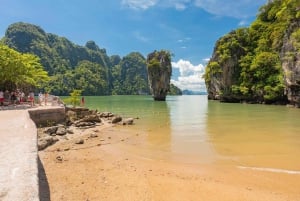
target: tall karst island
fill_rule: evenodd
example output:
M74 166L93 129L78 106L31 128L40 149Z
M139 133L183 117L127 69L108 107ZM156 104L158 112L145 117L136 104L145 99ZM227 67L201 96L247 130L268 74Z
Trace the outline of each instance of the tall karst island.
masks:
M205 79L209 99L214 99L226 102L239 102L291 104L300 107L300 7L299 0L271 0L264 6L260 8L257 18L248 28L240 28L231 32L219 39L216 43L212 57L207 65L204 77Z
M171 56L170 52L163 50L159 51L155 51L149 54L148 53L147 60L148 80L151 92L154 99L154 100L159 101L165 101L167 93L169 92L170 88L170 80L172 72L171 61Z

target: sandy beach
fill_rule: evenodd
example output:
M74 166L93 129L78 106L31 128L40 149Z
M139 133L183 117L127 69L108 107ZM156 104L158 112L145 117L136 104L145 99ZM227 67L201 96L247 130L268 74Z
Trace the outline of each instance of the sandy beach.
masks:
M189 164L178 161L153 159L145 156L138 147L142 144L145 136L120 126L111 126L107 125L85 130L79 130L70 138L39 152L41 176L41 186L40 193L43 194L44 200L63 201L95 201L100 200L119 201L176 201L195 200L218 201L263 201L267 200L278 201L293 201L300 200L300 175L255 170L241 168L220 162L197 164ZM77 138L84 139L84 144L74 144ZM97 134L92 137L91 133Z

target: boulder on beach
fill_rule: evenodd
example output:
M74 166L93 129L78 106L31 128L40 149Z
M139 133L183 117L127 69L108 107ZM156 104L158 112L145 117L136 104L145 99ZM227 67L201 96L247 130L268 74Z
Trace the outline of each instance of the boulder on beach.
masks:
M118 116L116 116L112 118L112 123L114 124L118 123L122 121L122 117Z
M123 125L133 125L134 122L134 118L127 118L123 120Z

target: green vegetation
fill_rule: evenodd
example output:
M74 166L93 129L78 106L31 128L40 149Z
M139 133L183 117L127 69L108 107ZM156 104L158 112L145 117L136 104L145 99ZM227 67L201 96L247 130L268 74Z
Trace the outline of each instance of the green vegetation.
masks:
M261 7L257 19L253 22L249 28L243 28L233 31L219 39L216 44L214 54L207 66L204 77L208 90L212 96L221 95L220 99L232 101L250 101L271 103L276 102L281 102L285 100L284 89L284 78L280 54L283 43L284 36L290 24L300 19L299 0L274 0L268 2L265 6ZM294 47L300 47L299 42L300 34L299 29L291 35L294 39ZM214 91L217 87L221 91ZM293 56L292 52L289 56Z
M170 91L170 80L172 72L171 61L171 54L170 52L165 50L160 50L162 51L155 51L147 55L147 62L148 78L151 91L154 98L154 100L164 101L168 92Z
M75 90L77 89L73 90L70 94L70 97L64 100L65 103L70 104L74 107L79 106L80 104L80 98L82 91L83 90Z
M19 52L32 54L37 56L36 59L40 58L41 65L48 73L50 77L49 82L43 83L38 79L27 80L26 82L38 82L32 84L48 91L56 95L69 95L73 89L81 89L83 95L111 95L149 94L150 90L148 84L146 60L140 53L136 52L131 53L122 58L118 55L114 55L110 57L106 54L106 50L101 48L93 41L88 41L85 46L80 46L73 43L67 39L53 34L47 33L39 27L34 25L20 22L10 25L1 41L11 48ZM10 67L12 72L20 68L11 62ZM0 54L2 60L8 62L4 57L5 54ZM43 81L48 81L46 78L42 78ZM40 74L34 73L35 77Z
M38 57L34 55L25 53L23 54L16 51L4 45L0 44L0 88L6 89L13 90L17 88L27 89L28 93L30 89L41 86L49 80L47 73L43 68L40 62Z
M112 94L127 95L149 94L149 90L147 78L146 60L145 59L141 54L137 52L133 52L126 56L116 65L112 68L112 73L113 87Z
M170 84L170 89L168 93L168 95L182 95L182 93L181 89L180 89L173 84Z

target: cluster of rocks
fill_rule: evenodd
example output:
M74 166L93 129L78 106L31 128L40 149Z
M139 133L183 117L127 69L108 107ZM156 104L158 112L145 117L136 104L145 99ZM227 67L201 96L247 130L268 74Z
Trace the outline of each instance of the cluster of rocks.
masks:
M115 124L132 125L134 121L134 119L132 118L128 118L124 119L120 116L114 114L110 112L99 112L96 110L90 110L87 108L67 108L66 111L66 124L70 126L70 125L74 125L76 127L82 127L87 128L95 126L97 123L101 123L105 122Z
M60 140L67 140L69 135L74 134L74 129L86 129L91 128L102 125L105 123L111 124L132 125L134 122L134 118L125 118L125 119L118 115L116 115L110 112L99 112L96 110L90 110L87 108L66 108L66 116L65 123L48 127L40 128L38 130L38 150L42 150L55 143ZM81 142L76 144L82 144Z

